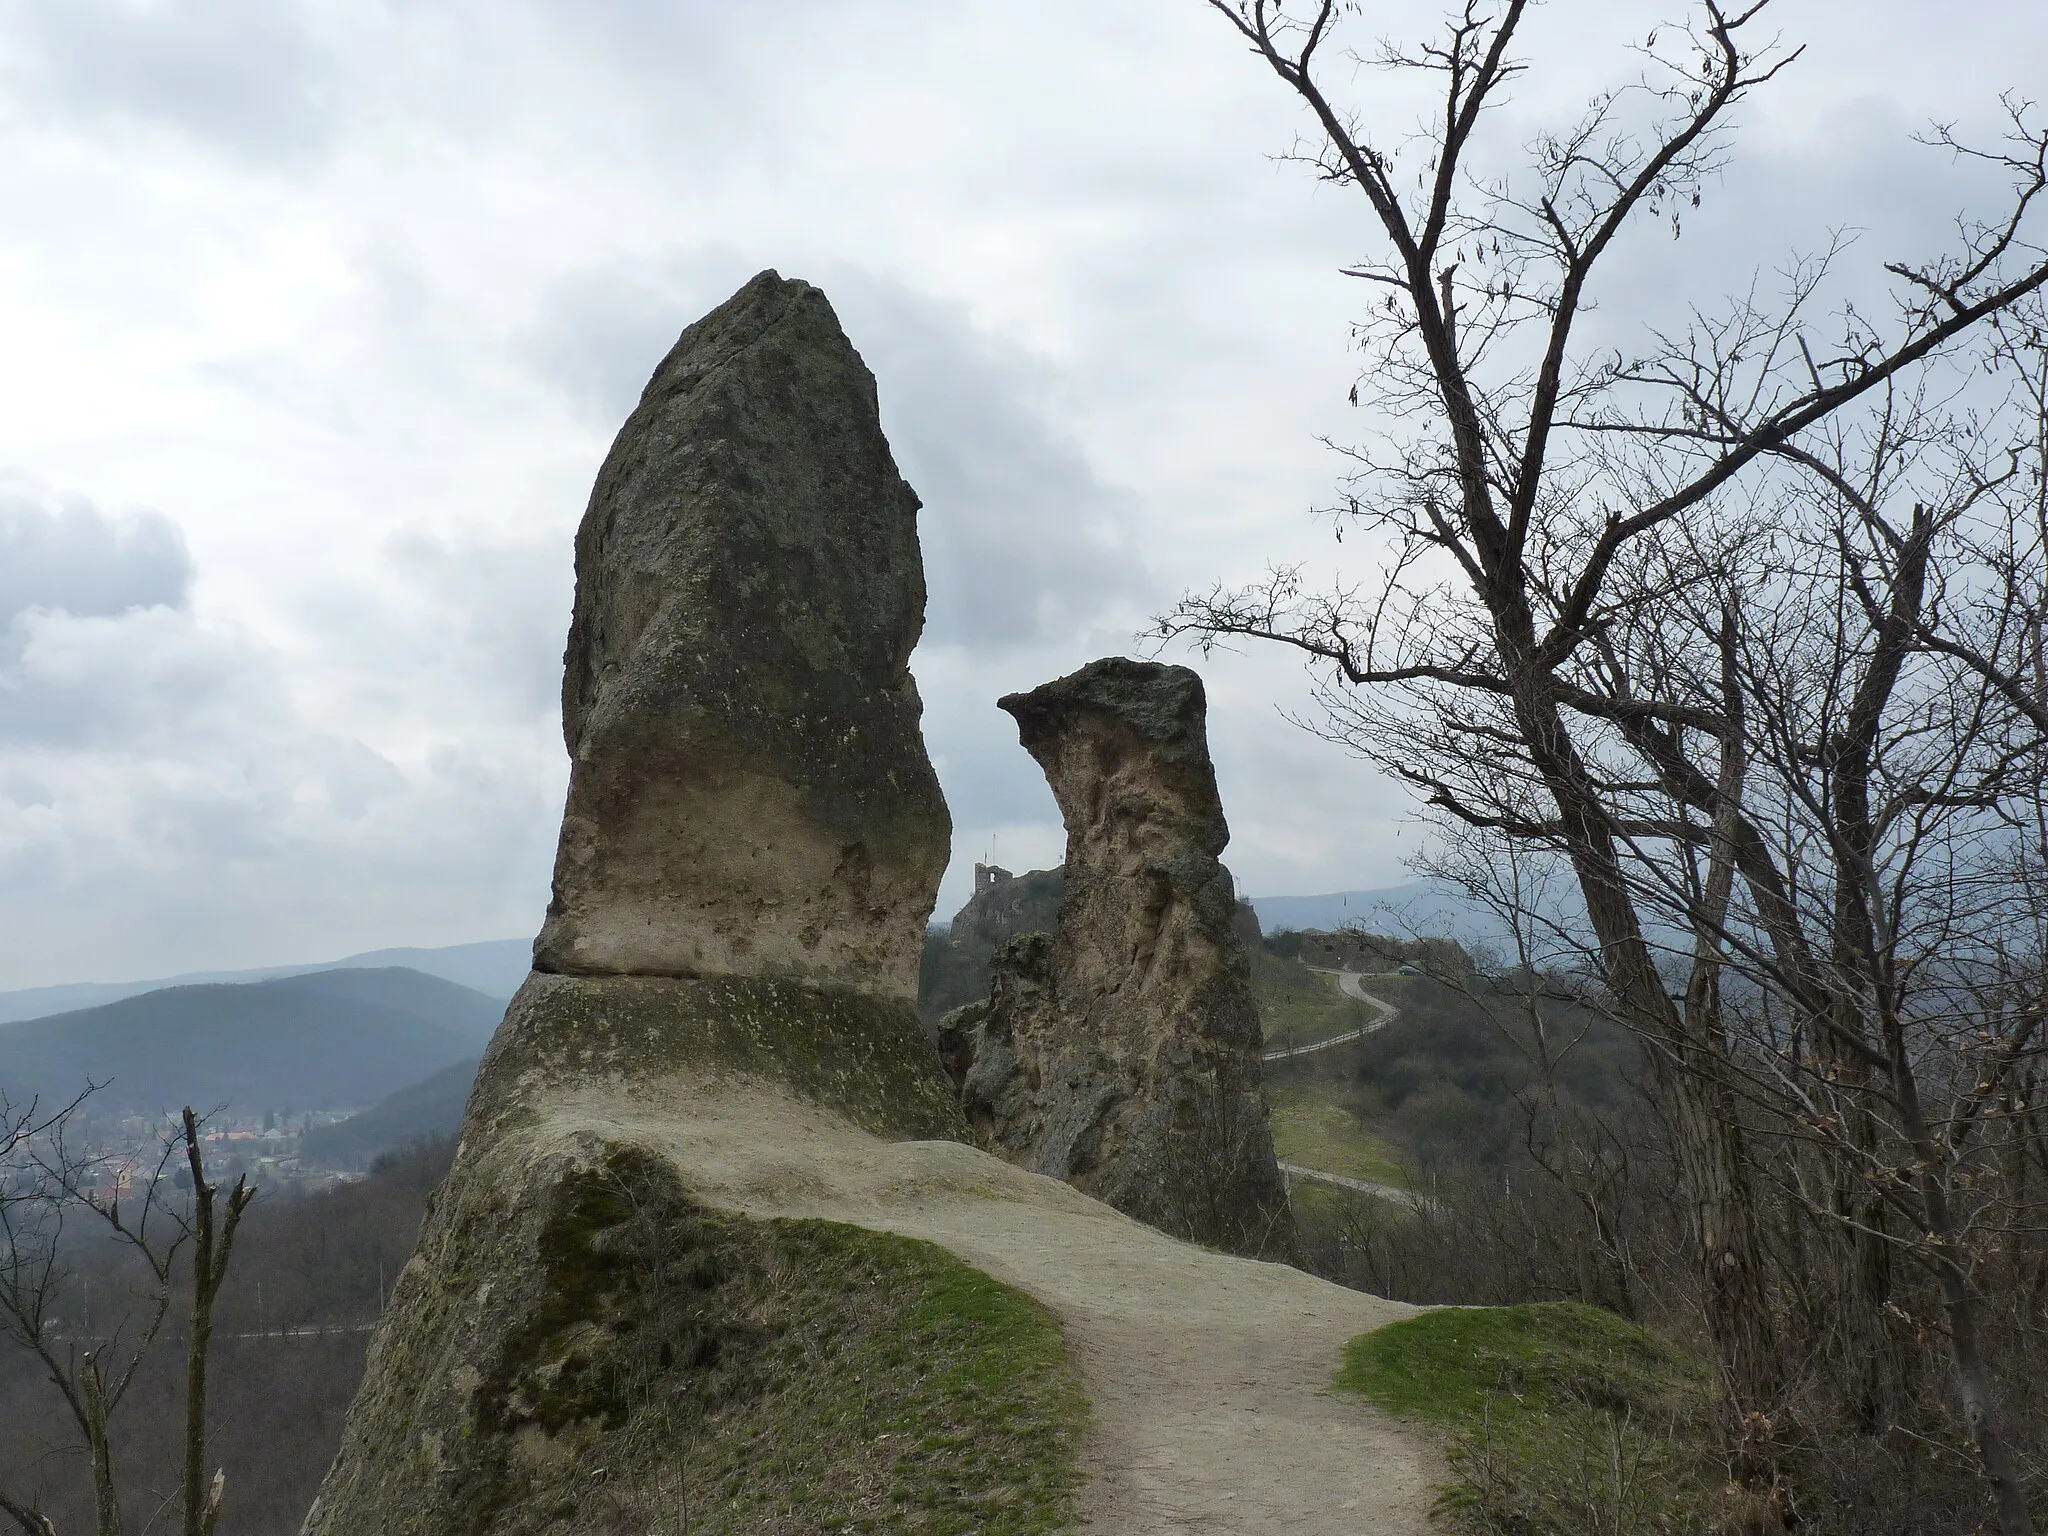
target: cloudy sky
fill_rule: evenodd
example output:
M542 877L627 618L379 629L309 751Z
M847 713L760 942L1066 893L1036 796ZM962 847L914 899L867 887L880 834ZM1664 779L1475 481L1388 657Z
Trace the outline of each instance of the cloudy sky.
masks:
M900 463L923 497L931 618L917 661L931 746L959 831L941 912L956 906L978 856L1023 868L1059 857L1053 804L993 698L1119 650L1182 590L1302 557L1333 574L1373 560L1306 515L1338 471L1318 436L1346 432L1355 288L1336 269L1372 251L1359 206L1273 159L1303 126L1290 101L1199 0L779 0L9 0L0 23L0 987L323 958L362 948L530 934L542 909L565 771L555 706L574 528L596 466L646 375L682 326L764 266L822 284L874 371ZM1722 292L1839 225L1866 230L1859 261L1926 253L1973 188L1910 136L1931 118L1983 123L1999 89L2048 79L2048 13L2030 0L1971 0L1931 28L1925 0L1778 0L1786 38L1813 45L1781 87L1746 111L1734 162L1683 242L1648 231L1619 255L1601 323L1623 329L1672 318L1673 294ZM1302 682L1284 657L1203 661L1237 873L1252 894L1304 893L1397 882L1417 837L1403 794L1284 721ZM1531 72L1495 132L1507 144L1627 75L1657 0L1552 0L1530 28ZM1378 73L1358 73L1354 97L1372 120L1404 133L1421 108ZM1419 36L1438 7L1395 0L1367 8L1372 34Z

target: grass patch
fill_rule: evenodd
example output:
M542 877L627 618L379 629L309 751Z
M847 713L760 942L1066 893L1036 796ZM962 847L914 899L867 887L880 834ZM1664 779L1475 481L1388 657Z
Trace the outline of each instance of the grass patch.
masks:
M1319 1097L1304 1088L1290 1085L1268 1089L1271 1124L1276 1152L1280 1160L1334 1174L1405 1188L1409 1178L1395 1149L1341 1105Z
M451 1229L425 1238L469 1260L401 1317L408 1327L384 1346L426 1360L454 1348L468 1377L450 1394L422 1396L404 1371L358 1416L400 1429L409 1454L329 1528L407 1532L487 1528L506 1536L597 1536L625 1530L696 1536L803 1536L834 1531L924 1536L1043 1536L1070 1528L1078 1446L1089 1415L1056 1319L1035 1301L931 1244L843 1223L752 1219L699 1204L664 1158L613 1143L587 1158L560 1159L523 1205L507 1210L491 1181L455 1182L442 1215Z
M1700 1536L1724 1528L1731 1514L1712 1420L1713 1380L1701 1362L1666 1341L1600 1310L1568 1302L1496 1308L1441 1308L1377 1330L1347 1344L1335 1383L1396 1414L1441 1430L1455 1481L1443 1491L1444 1513L1464 1529L1507 1536Z
M638 1510L680 1516L684 1483L693 1484L689 1530L708 1536L745 1532L898 1532L932 1536L1037 1536L1067 1528L1075 1482L1074 1452L1088 1409L1068 1366L1058 1324L1038 1303L929 1244L830 1222L769 1222L761 1273L778 1279L792 1325L767 1342L751 1373L760 1389L657 1407L638 1428L648 1437L680 1436L685 1451L666 1489L635 1489Z

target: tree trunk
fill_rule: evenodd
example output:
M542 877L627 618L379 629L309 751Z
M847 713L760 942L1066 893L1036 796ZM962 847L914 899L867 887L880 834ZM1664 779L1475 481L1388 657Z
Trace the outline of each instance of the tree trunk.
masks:
M1744 1444L1755 1442L1783 1401L1783 1375L1754 1218L1754 1203L1732 1110L1716 1077L1698 1073L1699 1063L1667 1068L1661 1073L1683 1179L1696 1266L1702 1282L1702 1305L1730 1401L1739 1422L1733 1426ZM1751 1467L1748 1472L1762 1476L1765 1468Z
M239 1177L216 1224L215 1197L218 1190L206 1181L195 1113L188 1106L183 1112L185 1142L194 1195L193 1294L186 1370L183 1493L183 1536L212 1536L220 1509L222 1478L218 1471L209 1485L205 1472L205 1426L208 1359L216 1300L229 1263L240 1220L255 1192Z
M207 1501L200 1491L205 1485L205 1425L207 1360L212 1328L212 1299L202 1279L195 1288L186 1369L183 1489L184 1493L183 1536L208 1536ZM199 1248L195 1261L195 1271L212 1259L210 1241Z
M1673 1002L1652 958L1620 864L1612 829L1546 684L1532 662L1508 668L1519 684L1515 700L1518 726L1564 824L1568 851L1599 949L1601 977L1654 1062L1658 1089L1670 1114L1706 1318L1741 1446L1750 1446L1783 1402L1783 1377L1762 1265L1740 1130L1726 1088L1724 1049L1713 1008L1690 1022ZM1506 626L1495 620L1503 656L1513 660L1518 651ZM1769 1480L1768 1470L1747 1466L1758 1457L1744 1452L1744 1478Z
M97 1360L88 1359L81 1371L90 1467L94 1496L96 1536L120 1536L122 1525L117 1492L115 1485L108 1425L109 1411L104 1382Z
M2001 1536L2036 1536L2036 1528L2026 1503L2023 1486L1998 1423L2000 1419L1980 1345L1978 1301L1957 1264L1944 1260L1940 1265L1941 1286L1950 1335L1952 1360L1958 1398L1989 1489Z

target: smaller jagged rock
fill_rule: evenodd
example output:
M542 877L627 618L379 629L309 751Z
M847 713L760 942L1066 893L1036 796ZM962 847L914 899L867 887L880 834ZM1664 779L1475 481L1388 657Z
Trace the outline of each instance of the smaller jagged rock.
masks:
M999 704L1018 720L1022 742L1045 771L1068 830L1063 896L1055 931L1012 938L995 954L988 1000L946 1016L937 1032L969 1118L1013 1161L1061 1179L1154 1226L1237 1252L1277 1257L1292 1252L1294 1235L1272 1143L1260 1073L1262 1034L1230 875L1218 859L1229 838L1206 741L1204 692L1199 678L1187 668L1111 658Z

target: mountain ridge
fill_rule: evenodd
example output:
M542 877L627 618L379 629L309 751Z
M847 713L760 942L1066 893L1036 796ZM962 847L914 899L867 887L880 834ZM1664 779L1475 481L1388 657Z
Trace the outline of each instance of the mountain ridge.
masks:
M452 982L505 1003L530 970L531 940L502 938L434 948L392 947L362 952L331 961L229 970L196 971L142 981L62 983L0 992L0 1025L83 1010L154 992L192 985L252 984L344 969L404 968Z
M252 983L203 983L164 988L92 1007L0 1025L0 1091L18 1102L31 1096L62 1103L91 1082L97 1107L116 1111L155 1111L184 1103L241 1110L359 1108L478 1052L495 1028L504 1005L489 996L424 973L392 967L322 971Z

